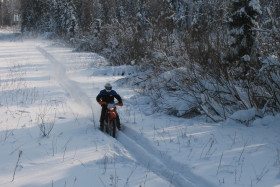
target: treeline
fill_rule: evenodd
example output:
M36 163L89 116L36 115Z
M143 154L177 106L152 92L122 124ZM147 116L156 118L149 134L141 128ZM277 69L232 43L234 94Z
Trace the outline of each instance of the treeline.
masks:
M280 70L279 58L280 54L280 0L165 0L21 0L22 32L30 32L49 33L49 35L63 37L79 50L93 51L105 55L114 65L129 64L138 65L139 67L153 69L153 75L146 79L153 79L164 72L177 70L182 73L174 74L181 77L179 82L173 78L165 87L174 92L179 91L191 96L195 101L193 108L199 108L214 120L214 116L225 118L237 110L255 108L265 111L274 112L280 110ZM152 94L147 90L154 90L145 84L147 94Z
M12 25L16 24L16 19L15 21L14 17L19 14L19 8L20 4L18 0L0 0L0 27L3 26L14 26Z

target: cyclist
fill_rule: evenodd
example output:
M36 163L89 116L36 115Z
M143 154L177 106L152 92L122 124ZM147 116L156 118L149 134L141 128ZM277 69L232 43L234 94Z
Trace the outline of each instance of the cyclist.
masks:
M109 103L114 103L114 99L117 99L119 104L122 106L123 105L122 100L122 99L118 93L114 90L112 90L112 85L109 83L107 83L104 85L105 89L101 90L99 94L97 95L96 100L102 107L100 119L100 130L103 131L104 127L105 114L106 112L108 102ZM118 130L121 130L119 115L117 113L117 126ZM104 102L107 103L107 104L104 104Z

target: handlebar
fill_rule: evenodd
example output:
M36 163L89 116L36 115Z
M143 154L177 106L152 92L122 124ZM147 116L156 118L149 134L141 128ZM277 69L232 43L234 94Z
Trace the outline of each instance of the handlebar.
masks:
M100 105L107 105L109 103L102 101L98 102ZM113 103L114 105L119 106L123 106L123 103Z
M101 105L107 105L107 103L103 101L97 102Z

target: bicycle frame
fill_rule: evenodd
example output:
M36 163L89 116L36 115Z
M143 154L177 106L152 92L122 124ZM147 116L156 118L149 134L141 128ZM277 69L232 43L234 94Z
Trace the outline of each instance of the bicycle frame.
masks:
M115 138L116 134L116 120L117 116L116 109L116 104L114 103L110 103L107 105L105 120L105 124L104 122L105 126L106 132L111 136Z

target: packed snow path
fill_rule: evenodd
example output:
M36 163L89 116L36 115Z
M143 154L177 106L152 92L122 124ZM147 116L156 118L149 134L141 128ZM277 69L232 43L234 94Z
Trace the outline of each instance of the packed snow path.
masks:
M166 179L172 184L179 187L197 187L201 186L201 187L205 186L209 187L213 186L213 185L205 181L200 177L194 175L190 170L187 165L177 162L173 160L164 153L162 153L158 150L145 138L135 131L128 127L125 127L122 132L118 132L118 138L117 136L118 141L124 145L127 150L129 150L142 165L148 168L160 176Z
M123 132L118 132L117 140L121 142L126 149L133 154L137 161L145 167L168 181L177 187L202 187L206 186L211 187L212 185L192 173L188 168L188 166L178 163L166 157L166 155L162 154L153 147L149 141L128 127L126 127ZM41 47L36 47L50 62L53 66L53 70L55 71L55 75L56 79L66 92L67 92L75 99L77 103L80 103L81 107L87 107L89 111L91 109L90 100L88 96L82 90L75 82L70 80L65 73L65 68L63 64L57 60L49 53Z
M92 109L91 101L90 99L80 86L79 87L78 83L71 80L70 80L66 74L66 71L64 65L60 62L54 58L54 57L41 47L37 46L37 48L41 53L44 56L48 59L52 66L51 70L54 72L54 76L57 81L62 87L70 96L76 103L80 105L81 108L84 108L85 111L91 111Z
M95 101L96 94L103 87L105 79L91 78L92 71L88 69L88 61L92 62L92 54L72 54L71 49L65 49L53 46L47 42L34 40L18 41L0 41L0 69L1 73L0 108L1 116L0 125L0 186L10 187L23 186L35 187L42 186L137 186L146 184L148 186L169 186L169 182L139 164L119 142L99 131L94 121L98 121L100 107ZM42 132L46 130L51 130L44 137ZM92 84L92 80L97 81ZM92 86L97 88L93 90ZM59 59L66 59L65 61Z

